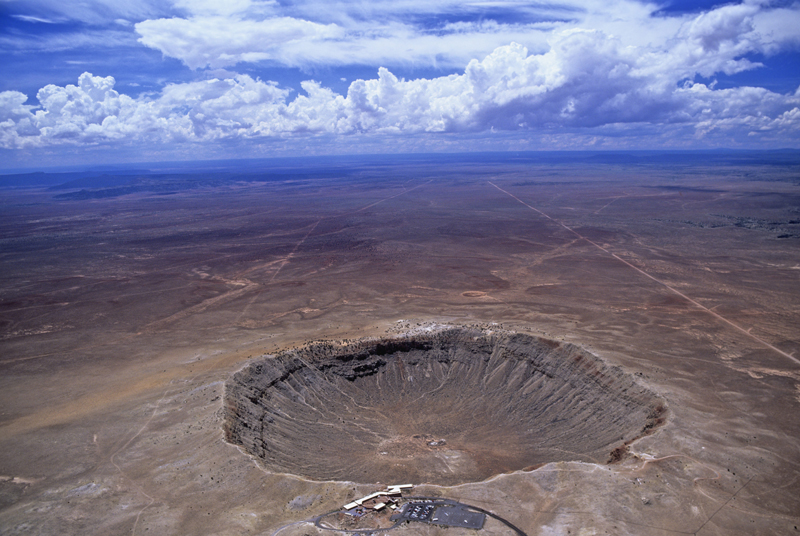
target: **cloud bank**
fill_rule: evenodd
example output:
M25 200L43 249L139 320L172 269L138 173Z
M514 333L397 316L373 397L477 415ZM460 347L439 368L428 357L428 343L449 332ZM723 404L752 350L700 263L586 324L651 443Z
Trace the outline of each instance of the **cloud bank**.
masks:
M663 16L656 5L632 0L605 2L594 0L566 0L551 3L509 2L470 3L444 0L389 2L378 0L369 3L336 1L321 4L311 1L280 6L243 0L223 13L215 11L206 2L186 1L182 3L187 12L183 16L149 19L135 25L141 43L183 62L192 69L230 67L245 62L264 61L291 67L310 67L324 65L433 65L462 67L472 59L484 57L497 47L516 41L535 53L544 53L551 34L576 29L595 29L620 39L624 45L664 50L675 47L674 40L686 37L700 37L701 50L726 53L769 52L791 43L800 44L797 28L800 23L800 15L796 5L788 8L771 8L758 0L738 5L728 5L700 15ZM495 11L495 18L485 16L486 9Z
M302 83L303 94L297 95L277 84L243 75L164 86L160 93L133 98L115 91L115 78L82 74L76 85L46 86L37 92L38 105L26 104L26 95L13 91L0 92L0 147L11 149L70 144L149 143L197 143L227 140L252 140L321 135L516 132L656 136L663 132L757 144L760 139L798 140L800 129L800 90L782 95L757 87L720 88L695 81L697 76L712 77L717 73L733 74L760 67L743 56L777 51L796 40L789 21L798 19L798 9L769 9L755 4L727 5L695 16L651 21L657 28L648 39L643 34L621 38L605 30L571 27L549 32L533 52L517 42L497 47L481 60L472 59L461 73L429 79L400 80L388 68L380 68L376 79L353 81L343 95L310 80ZM315 57L307 49L321 40L353 46L343 23L318 23L291 17L254 22L241 19L241 14L219 14L209 4L194 4L195 18L156 19L136 25L144 43L197 68L229 66L240 62L270 59L290 64ZM316 56L340 54L333 45ZM384 54L379 47L363 55ZM245 1L243 10L253 6Z

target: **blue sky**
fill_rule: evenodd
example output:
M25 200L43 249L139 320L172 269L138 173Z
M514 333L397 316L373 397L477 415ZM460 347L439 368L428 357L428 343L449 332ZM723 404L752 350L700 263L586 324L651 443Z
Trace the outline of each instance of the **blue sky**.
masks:
M144 161L330 154L496 150L762 148L800 147L800 1L726 3L679 0L651 3L634 0L579 0L531 2L522 0L323 0L88 0L78 3L55 0L0 0L0 168Z

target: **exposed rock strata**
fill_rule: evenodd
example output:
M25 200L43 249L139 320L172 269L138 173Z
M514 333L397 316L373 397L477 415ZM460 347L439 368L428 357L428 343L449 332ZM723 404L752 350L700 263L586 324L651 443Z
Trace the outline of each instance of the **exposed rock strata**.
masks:
M225 438L261 459L267 468L319 480L346 480L360 482L427 482L449 485L486 479L492 475L561 460L605 462L618 458L622 448L663 421L664 401L634 381L632 376L576 346L521 334L458 328L392 338L364 340L345 345L318 343L261 360L238 372L227 384L225 399Z

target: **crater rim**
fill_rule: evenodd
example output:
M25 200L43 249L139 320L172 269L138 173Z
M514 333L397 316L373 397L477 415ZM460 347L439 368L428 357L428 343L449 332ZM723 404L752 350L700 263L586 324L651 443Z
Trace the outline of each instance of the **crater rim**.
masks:
M664 426L669 412L665 399L626 371L578 345L529 333L504 329L446 324L428 324L394 335L335 340L315 340L254 359L229 378L225 385L224 440L238 446L268 471L319 482L334 481L365 483L401 480L445 486L484 481L500 474L532 470L555 461L578 461L602 464L618 463L627 456L629 445ZM488 416L475 429L478 440L472 443L461 432L431 426L436 420L422 418L418 428L402 426L402 433L390 433L397 425L379 418L386 413L372 408L357 412L318 407L305 402L303 396L314 395L321 380L323 394L359 384L355 392L374 391L363 400L396 409L392 415L414 421L414 410L419 407L413 379L416 373L434 372L435 367L469 369L480 360L491 365L475 371L485 384L484 373L498 374L498 366L512 369L518 385L537 393L543 385L556 393L566 388L574 396L560 396L561 407L570 412L566 424L558 426L558 418L536 422L515 408L526 400L509 390L509 403L519 419L500 419L487 429ZM585 423L616 395L622 398L621 407L631 407L632 419L615 404L610 419L598 418L595 428L624 421L617 440L610 440L607 432L594 444L567 455L546 455L559 449L551 444L531 444L531 422L541 430L555 426L560 434L574 425L588 432ZM345 462L334 452L312 452L307 443L328 439L319 433L338 426L353 437L353 444L346 446L341 434L331 441L356 462ZM370 382L390 372L393 387L375 390ZM472 364L458 355L477 346L492 351L471 355ZM502 438L505 449L487 448L487 437ZM461 390L450 390L450 395L432 399L437 406ZM412 369L408 379L388 367ZM463 403L453 405L457 414L475 406ZM555 405L533 408L546 416ZM365 448L371 434L379 438L371 448ZM262 425L257 430L247 422L253 418ZM501 407L496 399L486 406ZM503 399L504 389L498 389L500 403ZM570 402L574 398L595 400ZM317 411L317 421L308 420ZM405 403L417 404L409 410Z

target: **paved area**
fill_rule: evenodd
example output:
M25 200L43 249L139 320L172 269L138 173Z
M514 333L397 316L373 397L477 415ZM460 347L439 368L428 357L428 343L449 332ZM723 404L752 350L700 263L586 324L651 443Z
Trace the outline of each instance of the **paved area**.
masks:
M423 522L431 522L436 506L434 503L408 503L402 510L400 518L405 520Z
M434 511L432 516L430 522L434 524L467 528L474 529L481 529L485 521L486 515L482 513L467 510L463 505L443 505L437 507Z
M424 499L412 501L404 505L399 512L392 516L392 520L401 521L413 521L438 525L460 527L474 529L482 529L487 515L470 506L450 499Z

